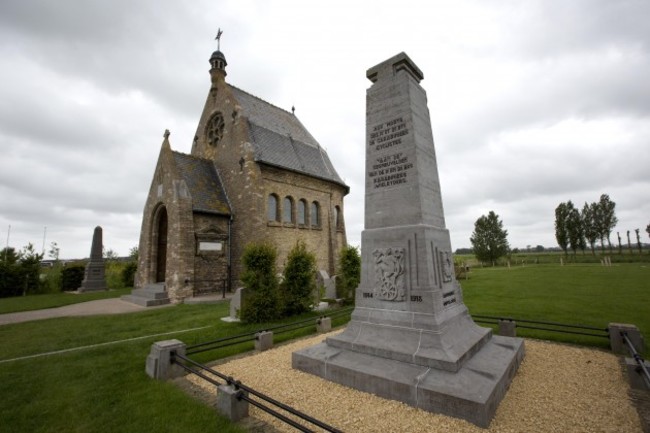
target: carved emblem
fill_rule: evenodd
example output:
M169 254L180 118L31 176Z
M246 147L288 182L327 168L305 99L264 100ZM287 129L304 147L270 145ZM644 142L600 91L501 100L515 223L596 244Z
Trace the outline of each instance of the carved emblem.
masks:
M375 296L379 299L391 301L405 301L404 272L404 256L405 250L402 248L383 248L374 250L373 255L375 259L375 275L378 288L375 290Z
M451 259L451 252L440 252L440 257L442 264L443 282L451 282L452 280L454 270L453 265Z

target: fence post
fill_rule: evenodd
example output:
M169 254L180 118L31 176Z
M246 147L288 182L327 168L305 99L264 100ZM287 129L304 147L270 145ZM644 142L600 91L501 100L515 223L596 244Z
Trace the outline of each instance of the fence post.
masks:
M182 376L185 370L171 362L171 353L175 352L185 356L186 349L186 345L178 340L174 339L152 343L151 349L146 361L145 372L152 378L159 380L166 380Z
M317 332L320 333L325 333L330 331L331 329L331 318L329 317L322 317L317 320Z
M629 354L628 353L627 347L623 339L621 334L625 332L637 351L638 352L643 353L644 349L644 340L638 328L634 325L630 324L610 323L608 326L610 345L612 352L623 355Z
M650 383L647 383L646 380L642 374L641 367L635 358L625 357L625 365L628 378L631 389L646 390L650 390ZM645 366L647 370L650 370L650 362L646 361L643 361Z
M217 408L219 412L234 422L236 422L248 416L249 408L249 403L241 398L240 395L245 392L230 385L223 384L218 386L217 399Z
M269 349L273 347L273 332L269 331L262 331L255 334L255 343L254 341L255 350L260 351L264 351Z
M502 336L512 337L516 337L516 322L513 320L509 320L499 319L498 324L499 322L499 335Z

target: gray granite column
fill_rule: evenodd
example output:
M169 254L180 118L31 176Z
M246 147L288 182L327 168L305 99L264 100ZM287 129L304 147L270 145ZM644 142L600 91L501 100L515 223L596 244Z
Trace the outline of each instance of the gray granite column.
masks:
M450 235L446 228L434 145L426 94L420 83L424 75L404 52L367 70L367 76L373 84L367 91L365 191L365 229L362 233L362 259L361 282L356 291L356 307L344 332L314 347L295 352L292 361L294 367L339 383L428 410L463 418L481 426L488 425L524 355L523 339L492 336L491 330L477 326L472 320L463 301L460 285L455 278Z

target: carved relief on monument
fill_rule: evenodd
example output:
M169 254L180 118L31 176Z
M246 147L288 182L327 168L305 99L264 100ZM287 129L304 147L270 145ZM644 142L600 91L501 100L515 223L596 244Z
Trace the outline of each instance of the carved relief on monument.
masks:
M451 282L452 280L454 270L453 265L451 259L451 252L444 252L440 251L440 259L441 263L442 273L443 282Z
M374 261L374 269L377 286L375 291L375 295L378 299L392 301L405 301L405 288L404 277L405 271L404 260L405 248L380 248L373 251Z
M212 146L216 146L222 138L225 123L222 115L219 111L211 117L206 127L206 134L208 143Z

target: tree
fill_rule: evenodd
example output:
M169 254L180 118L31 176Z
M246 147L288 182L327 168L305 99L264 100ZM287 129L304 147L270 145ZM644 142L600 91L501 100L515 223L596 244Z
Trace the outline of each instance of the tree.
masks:
M650 236L650 224L648 224L646 228L646 233L647 231L649 238Z
M33 244L28 243L28 245L21 250L18 262L22 271L24 278L23 294L38 293L39 285L40 263L43 258L43 254L35 251Z
M0 298L18 296L23 293L23 280L22 272L18 263L20 256L13 247L5 247L0 253Z
M105 247L103 247L103 255L105 259L109 261L113 261L117 260L119 256L118 253L111 249L105 249Z
M336 278L337 294L339 297L349 299L354 299L355 290L360 285L361 260L358 249L356 247L348 245L342 248L339 257L339 273Z
M567 232L568 242L575 256L578 249L584 250L586 246L584 232L584 228L580 212L576 209L571 201L567 203L568 212L566 216L567 219L565 225Z
M283 281L281 285L284 300L283 307L283 315L288 317L309 311L312 300L312 295L316 289L315 279L316 275L316 259L315 255L307 250L304 242L299 240L289 253L287 258L287 262L283 274Z
M568 255L569 238L567 224L568 217L570 210L569 206L570 200L567 204L563 202L559 204L555 210L555 236L559 246L564 251L565 255Z
M635 229L635 231L637 240L637 244L639 251L640 256L642 253L642 246L640 236L640 229Z
M58 262L60 253L60 248L59 248L57 243L55 242L51 242L49 251L48 252L48 256L57 262Z
M20 257L19 253L16 252L15 248L11 247L6 247L0 251L0 259L4 264L11 265L15 264L19 259Z
M611 254L612 248L610 238L611 232L618 222L618 220L615 214L615 202L611 201L607 194L602 194L598 203L599 213L599 234L604 251L604 239L607 239Z
M630 232L631 231L627 230L627 235L628 249L630 254L632 254L632 250L630 236Z
M470 238L473 248L475 256L480 260L495 263L497 259L507 254L509 247L507 239L507 230L503 230L503 223L499 219L498 215L491 210L487 216L483 215L476 220L474 231Z
M582 227L584 231L585 237L586 242L588 242L591 249L591 254L596 255L596 240L598 240L598 226L596 223L596 216L598 204L596 203L587 204L585 201L585 204L582 208L582 214L581 212L582 222Z
M136 245L129 250L129 258L134 261L137 262L139 257L139 246Z
M248 323L258 323L275 320L280 317L280 300L278 290L278 280L276 274L276 264L277 250L272 244L259 244L251 243L245 247L242 257L244 268L241 279L247 290L241 310L241 320Z

